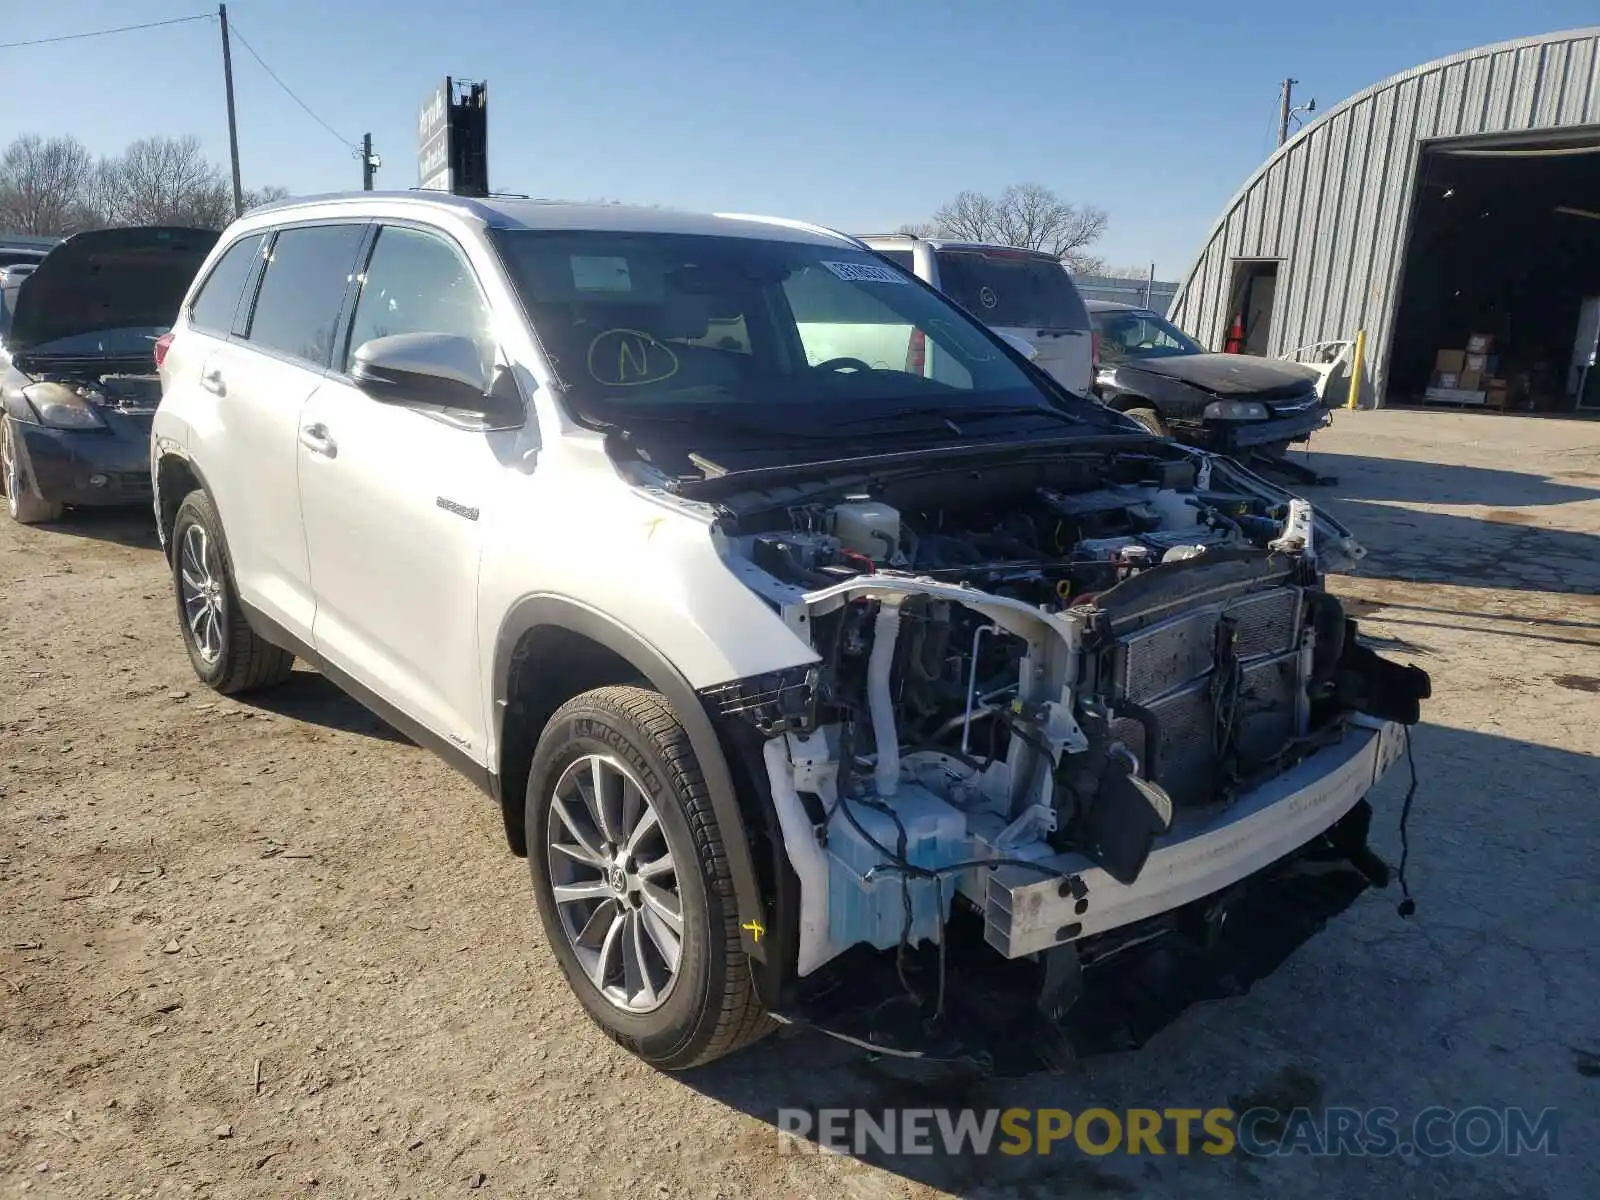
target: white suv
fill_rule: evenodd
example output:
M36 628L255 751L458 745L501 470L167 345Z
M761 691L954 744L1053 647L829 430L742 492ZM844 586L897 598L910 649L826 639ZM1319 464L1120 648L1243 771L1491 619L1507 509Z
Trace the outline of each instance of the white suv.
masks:
M913 1038L967 985L1036 987L1047 1024L1070 1006L1077 965L1225 909L1242 885L1279 887L1282 863L1320 847L1381 876L1364 849L1365 794L1401 750L1427 676L1379 660L1356 642L1318 573L1358 552L1345 531L1237 466L1163 441L1062 388L950 302L843 235L786 221L370 192L256 209L223 234L158 351L164 390L152 437L155 506L191 663L202 681L226 694L281 682L300 657L471 777L502 805L510 848L529 858L543 928L572 987L597 1024L646 1060L670 1069L701 1063L759 1037L775 1019L809 1019L838 1034L889 1047L884 1014L905 1010ZM825 350L838 325L915 328L933 352L919 368L879 367ZM965 938L977 965L949 967Z
M1013 344L1024 343L1031 348L1031 359L1065 387L1082 395L1091 395L1095 382L1097 341L1085 303L1063 262L1048 253L1000 245L925 238L904 234L862 238L871 249L940 290Z

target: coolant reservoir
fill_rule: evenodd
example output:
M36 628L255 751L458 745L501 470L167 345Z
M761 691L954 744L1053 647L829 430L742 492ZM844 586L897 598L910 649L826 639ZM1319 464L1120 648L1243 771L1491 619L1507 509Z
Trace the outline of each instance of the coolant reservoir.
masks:
M834 535L844 548L859 553L876 562L884 562L892 558L898 549L901 523L899 511L878 501L861 500L841 503L834 510Z

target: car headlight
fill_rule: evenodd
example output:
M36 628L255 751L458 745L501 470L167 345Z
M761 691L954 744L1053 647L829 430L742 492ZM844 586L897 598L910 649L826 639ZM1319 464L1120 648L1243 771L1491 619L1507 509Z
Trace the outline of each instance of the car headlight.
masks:
M1204 420L1259 420L1267 418L1268 412L1264 404L1257 402L1234 400L1220 400L1208 404L1203 411Z
M40 424L58 429L82 429L103 427L103 422L93 407L79 392L64 384L56 382L35 383L23 389L22 395L32 409Z

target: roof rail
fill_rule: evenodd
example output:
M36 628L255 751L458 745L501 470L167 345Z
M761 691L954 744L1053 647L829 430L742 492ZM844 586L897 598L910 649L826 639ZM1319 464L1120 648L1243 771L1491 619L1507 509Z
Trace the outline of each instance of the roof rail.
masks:
M463 209L486 221L496 215L493 210L480 203L479 199L435 190L415 187L405 190L347 191L290 197L258 206L247 211L250 216L316 204L341 202L350 203L378 200L403 200L437 204L444 207Z

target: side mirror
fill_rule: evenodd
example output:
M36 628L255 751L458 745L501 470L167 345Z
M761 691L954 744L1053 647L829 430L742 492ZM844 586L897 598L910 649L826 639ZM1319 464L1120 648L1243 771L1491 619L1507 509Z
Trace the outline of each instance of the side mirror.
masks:
M357 387L380 402L409 406L449 408L502 417L507 404L502 396L492 393L491 380L485 370L483 349L476 340L462 335L422 332L373 338L359 346L353 355L350 373Z
M1030 362L1035 360L1037 353L1037 349L1032 343L1025 339L1007 332L995 331L999 337Z

